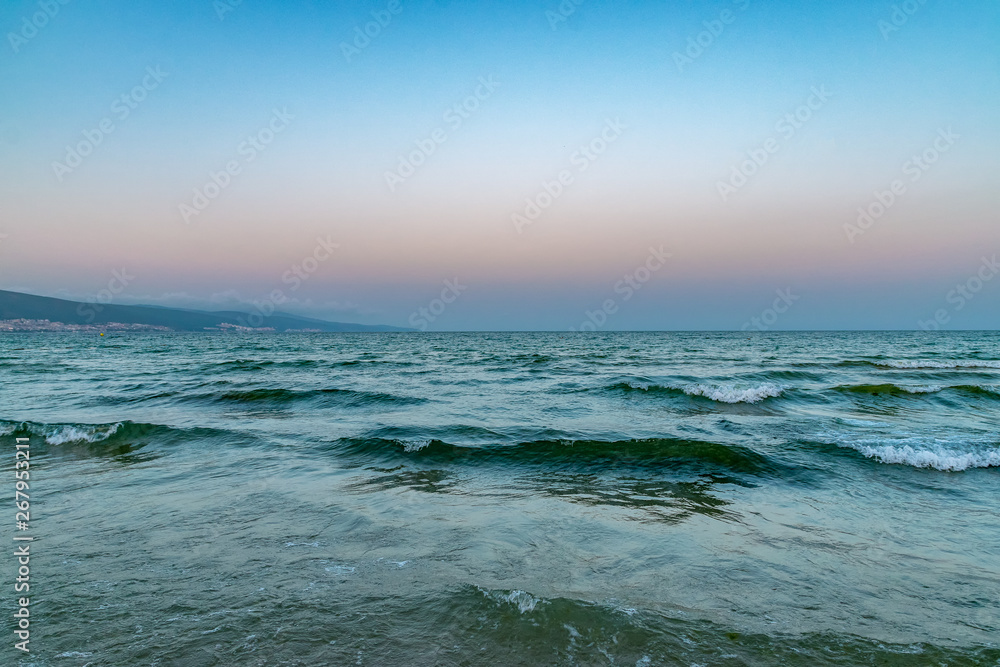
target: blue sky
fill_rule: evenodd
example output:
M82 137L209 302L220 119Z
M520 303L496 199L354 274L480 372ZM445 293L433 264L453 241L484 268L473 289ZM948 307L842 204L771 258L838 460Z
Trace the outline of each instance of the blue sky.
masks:
M1000 280L987 280L959 310L951 291L975 278L1000 246L998 168L1000 89L1000 6L993 2L622 2L253 2L6 2L0 10L0 78L6 95L0 130L0 287L75 298L94 297L123 266L135 277L114 299L208 308L247 307L280 299L280 309L333 319L403 325L439 297L445 279L468 285L427 327L431 329L570 329L614 299L603 329L741 328L770 307L776 290L791 289L799 298L768 328L914 328L944 308L949 328L996 328L1000 323ZM662 244L671 255L627 301L614 288ZM293 288L281 277L313 255L320 237L338 246ZM857 228L858 209L870 210L897 180L900 193L866 229ZM564 171L568 181L527 227L515 221L548 193ZM59 166L88 136L101 138L71 171ZM192 215L207 187L215 196ZM366 24L374 37L353 43ZM934 157L914 170L912 157ZM220 176L232 162L239 173Z

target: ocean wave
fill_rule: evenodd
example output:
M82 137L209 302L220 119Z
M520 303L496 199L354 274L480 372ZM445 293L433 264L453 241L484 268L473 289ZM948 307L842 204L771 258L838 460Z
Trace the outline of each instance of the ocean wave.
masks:
M477 586L476 588L488 599L500 605L511 605L516 608L521 614L533 612L539 604L548 603L542 598L538 598L522 590L512 590L508 591L484 589Z
M406 629L419 640L398 650L390 641L380 643L390 648L375 661L379 664L485 664L483 645L505 657L500 662L507 665L597 664L645 667L652 665L877 665L994 665L1000 653L994 643L979 645L916 643L895 643L843 633L805 629L799 632L770 632L708 620L692 609L649 604L640 590L621 598L588 599L548 595L491 583L446 589L428 595L396 596L388 613L415 625ZM465 659L442 660L440 646L451 640L455 619L463 619L462 628L473 628L477 638ZM345 664L354 660L355 649L352 645L340 661ZM418 641L428 635L445 637L439 642ZM761 620L776 623L768 615Z
M140 441L189 439L193 437L212 437L222 435L231 435L231 432L205 428L184 429L157 424L133 422L129 420L107 423L88 424L82 423L43 423L27 421L0 420L0 436L15 435L21 437L33 437L42 439L47 445L57 446L91 446L120 445Z
M968 451L930 444L917 445L903 444L866 444L862 442L846 443L846 445L867 457L889 464L904 464L920 468L933 468L938 470L958 472L973 468L1000 467L1000 447L978 449L977 451Z
M206 369L212 372L228 369L242 371L260 371L276 364L276 362L269 360L239 359L234 359L225 361L205 364Z
M614 441L582 440L535 440L515 444L457 445L434 439L428 441L358 437L340 439L331 444L341 456L358 457L364 460L416 460L432 464L462 464L467 465L490 464L539 466L549 470L599 469L610 472L618 468L671 469L687 468L700 473L745 473L756 475L785 472L787 466L744 446L696 440L657 438Z
M635 392L653 394L676 395L682 395L685 393L682 388L637 381L625 381L612 384L603 388L608 391L631 393Z
M74 443L95 443L108 440L124 429L129 430L127 424L133 427L144 426L130 422L118 422L106 424L49 424L29 422L14 422L5 420L0 422L0 435L7 435L24 433L42 438L49 445L60 445Z
M866 457L882 463L907 465L918 468L929 468L945 471L957 472L975 468L1000 467L1000 443L983 440L976 442L965 436L945 438L895 433L874 433L868 432L830 434L820 437L821 441L841 448L854 450ZM879 425L873 422L873 430L878 430Z
M398 366L411 366L416 364L411 361L402 361L386 359L352 359L340 361L309 359L247 359L240 358L205 364L205 368L211 370L228 369L240 371L257 371L269 369L298 369L328 367L326 368L346 367L363 365Z
M373 440L400 443L407 452L418 451L428 446L435 441L459 441L465 446L490 445L499 442L511 442L511 438L516 438L517 431L506 433L477 425L465 424L454 424L450 425L413 427L405 426L389 426L373 429L364 433L363 438ZM553 439L558 439L564 434L560 432L547 432L546 436L554 436Z
M754 386L745 386L733 384L712 385L708 384L700 384L690 387L685 387L684 392L689 395L702 396L718 402L731 403L757 403L766 399L781 396L785 388L771 382Z
M868 366L886 369L910 369L914 370L927 369L945 370L950 369L1000 369L1000 360L947 360L943 361L929 360L892 360L880 361L858 360L847 360L838 363L839 366Z
M833 388L834 391L846 393L872 395L886 395L901 396L927 394L934 394L948 391L983 397L1000 398L1000 386L994 385L956 385L952 386L934 385L902 386L890 383L877 384L841 385Z
M400 443L403 447L405 452L410 453L419 451L427 447L432 443L432 439L423 439L425 440L405 441L401 441Z
M425 403L430 399L383 393L331 388L304 390L297 390L281 388L257 388L255 389L234 390L205 394L196 394L188 396L184 400L205 400L213 402L256 404L288 404L301 401L318 401L335 403L348 406L375 405L411 405Z
M613 383L605 389L613 391L640 392L653 394L676 395L684 395L702 397L713 401L732 404L739 403L757 403L769 398L781 396L786 387L770 382L758 384L725 383L719 384L704 383L681 385L662 385L633 381Z

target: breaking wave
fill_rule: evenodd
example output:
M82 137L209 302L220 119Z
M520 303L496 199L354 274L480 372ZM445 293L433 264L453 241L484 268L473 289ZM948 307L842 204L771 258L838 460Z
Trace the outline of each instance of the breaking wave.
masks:
M757 403L769 398L780 397L786 388L782 386L771 382L759 384L722 383L718 384L703 383L680 385L662 385L640 382L631 381L617 383L607 387L608 391L639 392L652 394L679 395L702 397L716 402L732 404L739 403Z
M975 468L1000 467L1000 442L971 442L967 439L955 438L948 439L917 436L865 435L856 433L850 436L833 438L833 444L843 448L853 449L866 457L882 463L907 465L918 468L929 468L944 471L957 472Z
M148 441L184 440L233 434L231 432L207 428L178 428L157 424L139 423L128 420L99 424L69 423L43 423L27 421L0 420L0 436L32 437L41 439L45 444L55 446L82 445L117 445L139 441Z

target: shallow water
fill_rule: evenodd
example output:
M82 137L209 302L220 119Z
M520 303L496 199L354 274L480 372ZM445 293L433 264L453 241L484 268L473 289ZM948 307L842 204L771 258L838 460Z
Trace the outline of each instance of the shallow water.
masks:
M30 436L32 461L32 654L21 657L7 641L0 650L27 665L342 665L564 664L569 665L965 665L1000 664L1000 333L898 333L763 333L143 335L8 334L0 336L0 432L9 450L15 436ZM0 564L6 582L15 576L9 557ZM11 589L0 604L14 610Z

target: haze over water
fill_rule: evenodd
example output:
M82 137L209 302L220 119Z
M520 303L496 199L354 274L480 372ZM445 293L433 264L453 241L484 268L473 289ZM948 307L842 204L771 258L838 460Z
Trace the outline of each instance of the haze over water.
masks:
M1000 530L995 508L1000 492L1000 333L771 333L140 335L7 334L1 338L0 433L31 438L35 543L32 654L22 665L341 665L771 665L986 665L1000 661Z
M280 310L337 321L404 326L453 279L469 288L427 327L435 331L568 330L610 297L621 307L601 330L735 330L770 306L776 290L790 289L800 300L769 329L915 329L945 308L944 329L1000 328L1000 280L973 288L973 299L949 300L949 294L972 279L1000 250L997 110L1000 106L1000 7L996 2L725 0L706 2L511 0L501 3L417 0L340 2L199 0L121 4L74 0L32 29L40 0L0 2L3 49L0 70L7 105L0 121L0 287L84 301L107 289L117 270L132 276L114 303L249 311L281 289ZM613 288L661 245L673 256L627 304ZM325 243L340 246L310 271L301 270Z

